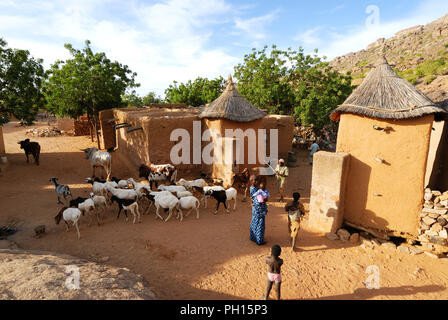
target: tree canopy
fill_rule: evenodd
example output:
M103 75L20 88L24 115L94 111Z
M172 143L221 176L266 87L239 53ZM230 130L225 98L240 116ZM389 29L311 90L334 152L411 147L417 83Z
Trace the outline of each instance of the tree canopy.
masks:
M116 61L113 62L106 57L105 53L94 53L90 46L90 41L86 40L84 49L80 50L75 49L71 44L65 44L65 48L70 52L72 58L65 61L57 60L48 71L48 80L45 85L45 94L47 101L47 109L51 112L59 116L65 116L76 118L84 114L96 118L99 111L110 108L123 106L122 97L128 88L140 86L134 81L136 73L132 72L126 65L123 65Z
M135 106L137 107L148 106L152 103L162 103L163 100L158 96L157 96L155 92L150 92L146 95L144 97L140 97L135 91L132 91L132 92L123 96L123 102L125 106Z
M7 47L7 42L0 38L0 125L7 123L12 115L27 124L32 124L39 109L43 107L45 103L41 88L45 73L42 64L44 60L33 58L27 50L11 49Z
M189 80L186 84L182 83L178 84L175 80L165 91L165 100L169 103L184 103L190 106L200 106L211 102L220 96L225 87L225 81L223 77L209 80L210 79L198 77L193 81Z
M296 51L289 48L285 50L278 50L274 44L269 53L267 45L261 50L252 49L252 53L244 55L244 61L234 68L238 92L256 106L263 109L267 109L269 113L287 114L294 116L297 122L304 124L313 124L320 127L330 122L329 115L331 111L346 99L353 89L350 74L342 75L330 67L328 62L323 61L317 54L317 48L313 55L306 55L301 47Z

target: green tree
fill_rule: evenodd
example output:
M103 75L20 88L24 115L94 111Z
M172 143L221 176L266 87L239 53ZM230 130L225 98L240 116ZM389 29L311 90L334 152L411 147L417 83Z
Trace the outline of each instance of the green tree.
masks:
M236 66L234 70L239 92L254 105L271 113L288 114L294 116L297 122L304 124L313 124L318 127L322 127L330 122L329 114L338 104L342 103L351 92L353 88L351 84L351 76L339 74L317 55L317 48L313 55L306 55L301 47L296 51L289 48L285 50L278 50L274 44L269 53L267 45L261 50L252 49L252 53L244 55L244 61Z
M42 92L42 84L44 76L44 70L42 66L43 60L33 58L27 50L11 49L7 47L7 42L0 38L0 125L8 122L11 114L26 124L32 124L35 119L38 110L44 106L45 102Z
M93 53L90 45L90 41L86 40L84 49L80 50L74 49L71 44L65 44L65 48L69 51L72 57L65 61L56 61L48 72L48 80L45 84L45 94L47 101L47 110L60 116L65 116L76 118L82 115L86 114L92 122L96 133L98 144L99 146L98 132L96 126L99 111L115 107L123 107L122 97L128 88L137 87L140 85L135 82L136 73L132 72L126 65L123 65L116 61L113 62L106 57L105 53Z
M157 93L154 92L149 92L147 95L142 98L142 102L144 106L148 106L152 103L162 103L163 101L161 97L155 94Z
M200 106L211 102L219 97L225 87L225 81L223 77L210 80L206 78L197 77L194 81L189 80L187 83L179 83L175 81L165 90L166 100L169 103L185 103L190 106Z
M132 106L141 107L143 106L143 102L141 97L137 95L135 91L132 91L132 92L123 96L123 104L126 106Z

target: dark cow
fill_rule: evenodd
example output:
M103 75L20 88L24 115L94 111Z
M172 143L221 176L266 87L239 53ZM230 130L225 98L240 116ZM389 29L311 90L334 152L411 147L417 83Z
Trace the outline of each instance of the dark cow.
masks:
M40 145L36 142L30 142L30 139L26 139L17 143L20 144L20 148L25 150L25 154L27 159L27 162L29 162L29 154L33 155L35 162L36 165L39 165Z

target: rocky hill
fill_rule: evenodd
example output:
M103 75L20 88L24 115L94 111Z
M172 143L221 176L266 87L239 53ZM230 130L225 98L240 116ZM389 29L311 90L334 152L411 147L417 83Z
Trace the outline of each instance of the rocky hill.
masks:
M354 53L350 53L332 60L330 64L341 72L351 71L354 79L353 84L359 85L368 72L374 65L375 61L380 57L383 51L392 67L396 70L401 77L405 78L430 97L434 102L440 102L446 106L448 98L447 94L448 90L448 14L443 17L426 25L419 25L398 32L392 37L388 39L380 38L375 42L367 46L367 48Z
M155 293L145 285L143 277L132 272L128 269L109 266L65 255L46 252L29 251L7 248L9 249L0 249L0 300L49 300L59 299L67 300L78 299L85 300L110 299L114 300L131 299L141 299L150 300L157 299ZM71 266L75 266L79 275L79 284L71 280L66 284L68 277L74 277L75 275Z

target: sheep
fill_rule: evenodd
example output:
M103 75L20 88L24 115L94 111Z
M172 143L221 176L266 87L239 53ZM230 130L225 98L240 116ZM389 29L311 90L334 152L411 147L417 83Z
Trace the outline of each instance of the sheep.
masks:
M170 193L164 193L162 194L158 194L154 196L152 195L150 196L154 197L154 202L156 209L156 216L163 220L159 213L159 209L162 208L169 211L168 217L165 220L166 223L171 217L173 212L173 210L179 211L179 199Z
M54 184L56 193L57 193L58 201L57 203L63 204L60 200L60 195L61 197L62 195L67 203L67 196L70 195L70 196L73 200L73 196L72 195L69 187L65 185L61 185L57 183L58 178L54 177L53 177L48 181L53 183Z
M181 186L171 185L168 186L162 185L161 184L158 188L159 191L165 191L174 192L183 191L187 191L185 187Z
M83 202L78 204L78 209L82 211L84 216L86 211L90 219L88 225L89 226L91 225L92 219L92 215L91 217L92 212L95 212L98 226L100 225L100 219L98 211L95 210L95 205L93 199L89 198Z
M207 185L206 181L204 179L200 179L192 180L188 181L182 178L177 182L177 185L183 186L190 190L194 187L200 187L202 188Z
M180 198L191 196L193 196L193 194L189 191L176 191L178 192L174 192L177 197Z
M106 186L106 190L110 192L113 195L121 199L128 199L136 201L138 199L138 195L136 191L132 189L126 190L128 189L118 189L110 186Z
M110 183L113 182L117 183L116 184L115 188L116 187L123 189L125 189L129 188L129 185L127 180L120 179L114 176L111 179ZM93 180L93 181L101 183L104 183L109 182L104 179L101 179L97 177L96 176Z
M142 192L141 191L141 189L145 189L149 192L151 192L151 189L149 185L141 183L137 183L133 178L130 178L126 181L132 185L134 190L138 193Z
M199 209L200 204L199 200L196 197L192 196L185 196L187 197L183 197L179 198L179 212L182 222L182 209L189 210L185 215L185 217L189 215L192 210L195 209L197 214L197 219L199 219L199 212L198 207Z
M90 148L84 149L83 150L85 153L85 159L89 159L93 171L92 172L92 178L96 177L95 176L95 171L96 167L102 167L105 171L107 175L106 181L110 181L111 169L111 160L112 158L109 152L105 151L98 151L98 148L94 147Z
M17 143L20 145L20 149L24 149L27 161L25 162L29 163L29 155L31 154L33 157L36 165L39 165L39 161L40 151L41 148L38 142L30 142L30 139L26 139Z
M57 225L59 224L61 219L63 218L66 224L66 230L69 231L69 226L68 222L72 222L75 227L77 231L78 237L78 241L80 238L80 234L78 225L78 221L82 213L78 208L71 208L63 207L59 212L55 218L55 221Z
M117 196L113 195L111 199L112 201L117 203L119 207L117 218L118 220L121 211L123 208L126 217L126 221L128 221L127 211L130 211L133 215L134 217L133 224L135 224L136 218L136 212L137 214L139 223L142 222L137 201L130 199L121 199Z
M95 207L95 208L98 212L99 209L101 209L101 211L105 213L108 205L107 206L107 202L106 197L96 195L92 192L89 194L94 203Z
M221 186L204 186L203 188L199 187L193 187L193 190L202 195L202 199L201 200L203 203L205 208L207 208L207 198L210 197L207 193L210 190L226 190Z

